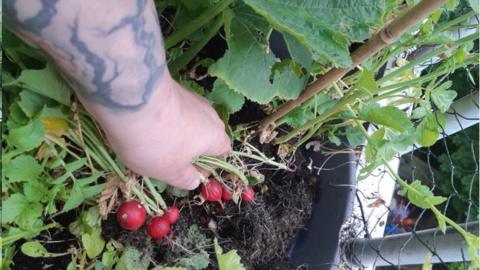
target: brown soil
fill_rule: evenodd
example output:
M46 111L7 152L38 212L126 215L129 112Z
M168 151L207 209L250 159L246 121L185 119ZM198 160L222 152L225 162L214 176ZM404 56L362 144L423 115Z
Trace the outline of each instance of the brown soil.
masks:
M209 202L201 205L194 204L188 199L177 201L177 205L181 207L181 216L179 220L173 227L174 234L173 243L156 244L150 241L142 229L136 232L126 232L119 228L113 214L103 225L103 234L106 239L113 238L123 243L132 245L143 251L149 250L150 245L156 246L150 256L154 258L156 262L162 265L177 265L179 258L188 256L188 250L195 252L195 248L190 250L188 244L193 240L188 238L188 229L193 224L197 224L200 231L210 239L216 237L225 252L234 249L236 249L247 269L292 269L288 262L288 248L295 236L297 230L302 227L306 218L310 215L312 203L316 196L311 177L303 174L305 165L304 158L297 153L296 164L299 168L298 173L290 173L264 169L269 190L262 194L256 186L256 197L253 203L237 205L232 202L227 202L223 210L218 204ZM213 245L209 244L205 249L210 255L210 269L216 269ZM273 149L263 149L268 152L275 150L273 146L268 146ZM215 224L216 228L212 229L210 224Z

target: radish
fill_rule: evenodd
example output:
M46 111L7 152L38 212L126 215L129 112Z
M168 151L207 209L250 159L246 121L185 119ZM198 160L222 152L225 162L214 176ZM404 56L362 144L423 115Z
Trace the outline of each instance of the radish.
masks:
M221 202L223 192L221 184L215 179L212 179L207 182L202 184L201 187L201 195L205 200L214 202L218 202L222 208L223 210L224 206L222 200Z
M147 232L152 238L156 240L167 236L167 235L171 230L168 220L162 216L160 217L153 217L147 225Z
M247 187L242 193L241 195L242 201L247 202L252 202L254 199L254 195L255 195L254 191L252 187Z
M133 231L139 229L144 223L146 219L147 214L145 209L138 201L134 200L130 200L122 203L117 212L117 221L122 228L127 230L131 230Z
M232 194L228 189L224 187L223 189L222 196L223 201L228 201L232 200Z
M175 206L174 205L168 208L168 209L164 211L164 215L163 216L169 223L170 224L174 224L179 218L179 209Z

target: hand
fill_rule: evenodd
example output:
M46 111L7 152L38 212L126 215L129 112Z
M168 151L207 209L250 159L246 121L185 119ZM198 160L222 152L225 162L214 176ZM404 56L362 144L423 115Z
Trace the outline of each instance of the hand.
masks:
M53 60L89 112L94 116L104 129L112 148L128 167L137 173L159 179L180 188L193 189L199 185L199 172L192 164L192 160L200 155L221 156L230 150L230 141L224 130L224 125L210 105L202 98L185 89L173 80L168 72L160 27L154 1L150 0L146 1L87 0L81 1L70 0L68 1L43 1L37 5L44 12L32 13L32 5L27 1L9 2L6 7L7 27L30 44L39 48Z
M148 105L140 111L133 113L114 113L102 107L92 106L84 102L88 110L95 116L104 129L112 148L128 168L139 174L149 176L166 182L171 185L185 189L195 189L199 184L199 170L191 163L193 159L201 155L220 156L227 154L231 148L231 142L225 131L224 125L215 111L205 99L186 89L174 81L167 72L159 88L155 90Z

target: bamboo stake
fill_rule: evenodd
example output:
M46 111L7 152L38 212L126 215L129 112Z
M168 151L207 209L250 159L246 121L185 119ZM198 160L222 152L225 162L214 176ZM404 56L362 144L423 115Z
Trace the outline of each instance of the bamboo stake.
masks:
M368 58L395 41L404 34L404 33L418 22L424 19L448 1L446 0L423 0L418 4L383 28L370 39L352 53L352 65L347 68L335 68L329 71L313 83L308 86L297 99L289 101L282 106L274 113L264 118L261 122L259 128L260 133L264 136L272 131L275 127L275 121L302 104L333 83L337 81L347 73Z

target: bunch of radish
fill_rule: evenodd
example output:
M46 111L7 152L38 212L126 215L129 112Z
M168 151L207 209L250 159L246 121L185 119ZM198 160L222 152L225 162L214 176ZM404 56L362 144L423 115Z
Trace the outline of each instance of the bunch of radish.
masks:
M116 217L117 217L117 221L122 228L126 230L135 231L142 227L148 217L145 209L142 204L135 200L130 200L122 203L118 209ZM177 221L179 217L179 210L176 206L172 206L165 210L163 215L151 218L146 227L148 233L153 239L157 240L168 236L170 238L174 235L171 229L171 225Z
M204 200L212 202L218 202L223 209L224 207L224 201L229 201L233 199L231 191L226 187L224 186L217 180L213 178L202 184L200 190L201 196ZM241 194L241 198L243 202L252 202L254 199L255 193L252 187L248 187L243 190Z

